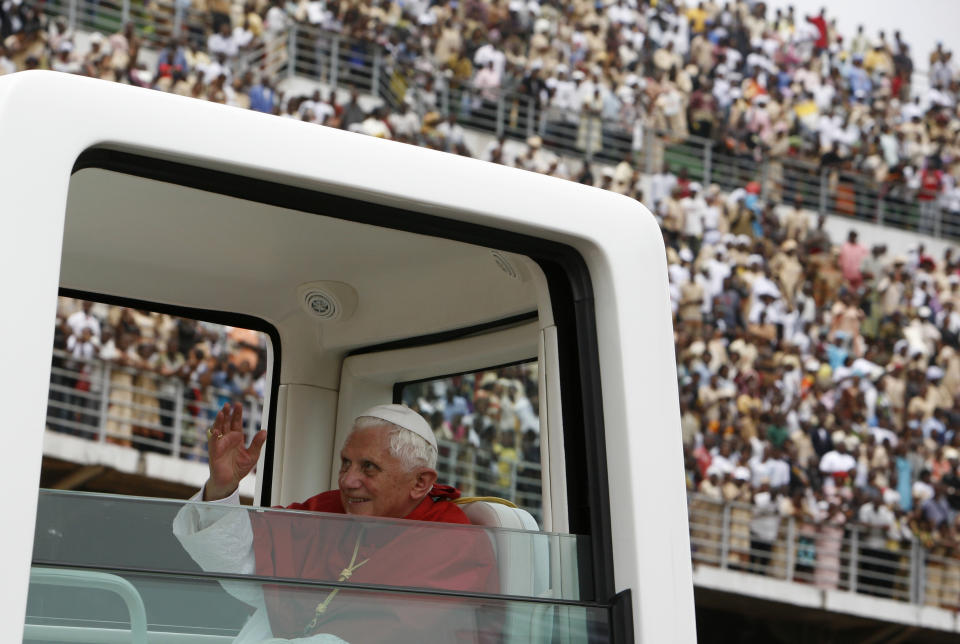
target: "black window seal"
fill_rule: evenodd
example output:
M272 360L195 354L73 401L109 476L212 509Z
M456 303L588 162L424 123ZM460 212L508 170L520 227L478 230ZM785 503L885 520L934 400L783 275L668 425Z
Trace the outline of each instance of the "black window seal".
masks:
M592 284L586 263L578 251L565 244L474 223L458 221L392 206L281 183L230 172L103 147L91 147L80 154L74 164L72 174L92 167L298 211L518 253L535 260L547 278L557 333L560 362L561 409L563 419L569 525L571 532L589 535L592 558L590 570L581 569L580 589L599 600L613 599L615 590L610 509L597 335ZM269 503L269 495L262 494L262 503ZM271 475L273 460L268 460Z
M407 338L363 347L350 351L346 357L366 354L418 347L442 343L478 335L495 330L501 330L539 319L537 311L533 311L480 324L446 331Z
M60 287L58 292L59 296L91 301L109 305L142 310L148 310L173 316L252 330L263 333L270 338L273 360L270 378L270 404L266 412L266 427L260 426L267 430L267 442L272 442L276 429L276 413L280 379L281 349L280 335L276 327L261 318L245 314L167 304L64 287ZM273 474L273 454L268 449L265 455L261 487L261 498L270 499Z

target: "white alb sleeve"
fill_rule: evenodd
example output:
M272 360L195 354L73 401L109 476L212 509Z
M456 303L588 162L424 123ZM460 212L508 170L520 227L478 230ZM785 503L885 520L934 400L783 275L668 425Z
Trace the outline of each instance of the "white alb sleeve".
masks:
M173 532L185 550L205 572L245 575L252 575L255 571L255 559L253 547L253 534L247 509L241 508L238 491L226 498L204 503L190 503L181 508L173 521ZM221 584L227 592L244 602L257 608L264 607L263 593L259 584L254 581L239 581L221 580ZM200 501L203 494L202 490L189 500Z

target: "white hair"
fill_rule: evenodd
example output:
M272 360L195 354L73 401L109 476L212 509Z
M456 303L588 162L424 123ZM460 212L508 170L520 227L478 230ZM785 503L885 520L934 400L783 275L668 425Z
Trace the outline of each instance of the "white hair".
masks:
M437 449L421 436L412 431L383 419L371 416L360 416L355 420L348 439L357 430L375 427L382 427L388 430L390 455L400 460L405 470L410 471L422 467L436 469L438 455Z

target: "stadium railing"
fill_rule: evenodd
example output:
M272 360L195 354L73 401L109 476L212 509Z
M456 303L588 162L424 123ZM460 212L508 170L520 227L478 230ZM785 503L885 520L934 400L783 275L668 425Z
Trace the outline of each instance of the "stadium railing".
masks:
M51 430L95 441L125 445L142 451L163 453L176 458L206 462L206 431L224 402L242 402L244 410L244 431L248 440L259 430L263 412L261 400L255 396L244 396L226 389L187 383L176 377L166 377L153 372L98 359L82 359L54 349L47 412L47 425ZM458 487L465 496L494 496L508 499L530 511L537 520L541 522L541 465L516 458L496 458L491 449L448 441L439 441L438 470L443 480Z
M276 78L297 76L318 81L333 88L351 87L376 96L393 109L405 100L422 117L426 112L453 113L461 125L494 135L522 140L537 134L553 152L581 157L587 160L614 164L628 158L647 175L660 171L666 162L674 171L685 166L691 178L706 185L716 183L727 191L757 180L764 196L778 203L794 203L798 195L806 208L936 237L960 238L960 221L937 202L923 204L914 199L916 191L902 184L880 185L865 173L845 171L834 172L797 158L731 153L714 140L643 128L616 115L587 115L540 104L538 98L515 92L477 92L468 84L452 87L441 73L432 76L434 91L428 95L413 61L400 60L376 43L344 37L311 24L293 22L283 33L264 34L263 41L242 53L233 61L236 71L254 70ZM96 0L55 0L41 4L47 15L64 17L69 28L112 33L131 21L147 44L160 49L176 34L194 39L204 48L211 21L208 13L196 11L188 2L165 0L143 3L124 0L107 3Z
M47 425L52 430L101 442L110 442L190 460L206 460L206 431L224 402L241 402L244 409L244 431L248 439L259 429L262 413L261 401L256 396L243 396L229 390L187 383L177 377L165 377L153 372L97 359L88 360L54 349L47 412Z
M840 525L807 522L792 516L758 515L751 504L720 501L704 494L692 493L688 497L691 550L694 563L813 586L825 590L840 590L955 611L960 609L960 558L937 554L923 547L918 539L907 538L905 533L895 535L853 522ZM751 527L754 521L776 521L776 538L772 541L763 540Z
M441 480L458 488L464 496L491 496L507 499L529 511L542 526L541 463L514 459L499 459L489 450L471 444L438 440L438 470Z
M841 525L807 523L793 516L759 515L751 504L719 501L704 494L691 493L688 498L691 552L694 563L833 590L838 590L953 610L960 610L960 558L945 556L941 551L925 549L917 539L906 538L906 533L893 535L851 522ZM244 406L244 430L249 438L259 428L263 410L256 396L240 396L229 390L189 385L182 380L97 359L84 360L55 349L47 414L48 429L96 441L126 444L138 450L165 453L181 459L205 461L206 428L225 400L241 400ZM541 465L515 456L498 458L491 447L440 439L437 468L443 480L459 488L465 496L495 496L505 498L527 509L542 524ZM758 520L776 523L775 538L767 541L753 528Z

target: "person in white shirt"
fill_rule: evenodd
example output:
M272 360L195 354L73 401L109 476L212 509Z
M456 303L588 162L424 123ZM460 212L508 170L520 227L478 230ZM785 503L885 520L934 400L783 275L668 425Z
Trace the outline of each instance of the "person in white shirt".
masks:
M670 195L677 184L677 177L671 172L668 164L664 163L662 172L653 175L650 180L650 198L654 209L659 208L660 202L664 200Z
M315 90L311 97L300 104L298 112L302 116L309 110L314 114L314 122L322 125L327 123L328 119L335 114L335 110L328 101L323 99L319 90Z
M551 100L551 105L558 110L565 112L571 112L576 111L578 107L577 92L577 85L568 75L568 67L562 64L557 66L556 73L557 74L553 96Z
M6 47L0 42L0 75L11 74L17 71L16 65L8 56L9 53Z
M770 456L773 448L762 441L760 441L758 446L754 450L754 455L747 464L751 471L751 485L755 488L760 488L765 480L769 485L773 469L773 462Z
M866 529L862 543L860 569L861 573L858 578L858 592L888 597L893 584L891 562L893 553L889 552L886 547L888 533L895 528L896 518L891 509L881 502L879 493L873 492L868 500L858 510L858 520Z
M99 370L95 370L95 365L91 363L99 354L99 341L93 337L90 327L83 327L79 335L69 335L66 347L73 359L66 364L69 368L84 375L72 383L76 394L70 394L67 398L68 403L74 407L81 408L93 408L97 406L96 396L92 398L80 392L95 392L100 390ZM96 422L95 418L78 412L74 419L84 425L95 426Z
M358 126L357 131L366 135L380 138L391 139L391 134L389 128L385 121L385 109L381 107L373 110Z
M725 251L719 248L715 252L714 258L707 260L706 267L710 282L710 291L714 296L722 293L724 281L732 275L731 267L725 258Z
M829 475L837 482L841 483L854 474L857 466L856 459L848 452L846 443L842 437L838 440L835 436L834 441L834 449L824 454L820 461L819 468L822 473Z
M721 213L721 196L718 190L713 192L709 191L706 200L706 206L703 212L703 223L705 233L717 230L719 225Z
M68 338L66 347L71 356L82 361L75 367L89 374L89 367L86 363L96 358L99 352L99 344L97 340L93 338L91 331L89 327L84 327L79 335L72 335Z
M501 74L496 71L494 60L488 60L486 64L476 74L473 80L473 85L483 99L489 103L494 103L498 100L501 83Z
M81 305L81 310L75 312L67 318L66 323L70 328L74 336L80 337L84 329L89 329L93 338L99 342L101 335L101 326L99 320L91 314L93 303L88 301L83 301Z
M265 15L264 25L266 30L271 37L275 37L281 35L290 26L291 19L284 9L282 3L277 0L272 0L272 5Z
M239 45L232 32L228 22L225 22L220 25L220 31L210 35L207 45L209 53L214 57L219 54L223 54L228 58L233 58L239 53Z
M914 117L921 118L925 111L920 104L920 96L916 95L913 101L904 103L901 109L901 119L903 123L909 123Z
M929 470L925 469L920 472L918 480L914 482L911 488L911 492L915 506L920 507L927 501L935 496L935 490L930 481L931 473Z
M701 194L702 190L700 183L695 182L690 184L689 189L691 194L681 200L680 205L684 212L684 234L689 238L694 239L698 239L702 237L704 232L704 218L707 205Z
M790 465L782 458L782 454L779 449L771 448L773 456L770 460L771 464L770 468L771 474L769 479L771 488L776 490L788 486L790 479Z
M225 79L224 85L230 84L232 72L227 62L225 54L221 52L216 55L215 59L204 65L199 66L197 70L201 72L204 84L209 85L222 75Z
M506 57L504 53L496 48L494 44L497 41L491 33L490 38L492 42L488 42L479 48L474 55L474 65L479 68L484 68L491 62L497 78L502 78L505 70L506 61Z
M456 114L450 113L445 121L439 124L436 131L442 136L447 146L448 150L454 150L465 143L465 130L456 121Z
M408 103L402 102L397 112L391 113L388 118L388 122L393 131L396 138L414 142L421 129L421 121L417 114L413 111L409 109Z
M753 496L753 517L750 522L750 533L751 537L750 550L750 561L753 572L761 574L769 574L769 569L773 544L776 539L780 520L777 504L770 490L770 483L768 479L764 479L761 483L760 488Z
M711 468L715 470L721 479L727 474L732 474L737 466L737 458L732 453L729 442L725 441L718 448L716 447L711 450Z
M612 23L628 26L634 24L636 18L634 10L627 6L624 0L616 0L616 3L611 6L607 9L607 14L608 20Z

